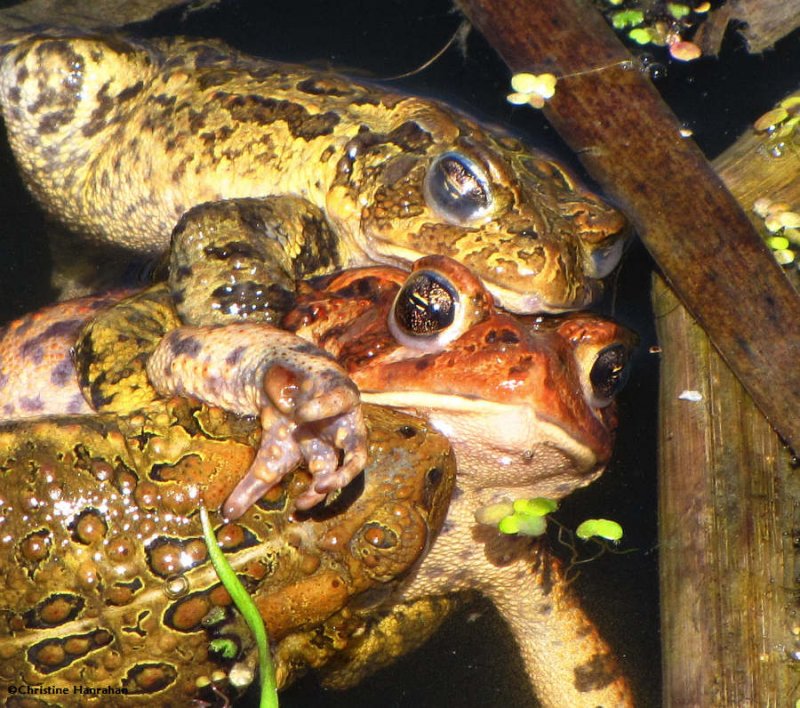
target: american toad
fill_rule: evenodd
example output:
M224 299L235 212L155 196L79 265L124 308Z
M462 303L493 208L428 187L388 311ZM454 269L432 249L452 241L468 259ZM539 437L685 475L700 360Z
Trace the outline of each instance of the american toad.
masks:
M452 441L458 464L456 488L443 531L417 570L402 584L391 609L372 617L371 631L337 657L327 681L329 686L346 687L429 636L452 607L453 593L477 591L493 601L517 640L532 686L544 706L631 706L630 692L609 651L567 587L562 570L539 541L505 536L476 522L475 510L498 501L537 496L559 498L597 478L610 457L616 418L612 399L625 379L633 335L614 323L591 315L577 314L558 319L516 318L494 311L490 295L471 274L455 262L434 257L420 260L411 275L395 274L396 285L385 293L368 286L370 271L346 273L327 283L322 302L310 295L285 324L314 337L347 368L366 400L420 412ZM328 326L337 293L345 300L351 329ZM389 306L389 317L375 317Z
M80 233L139 252L164 252L173 236L176 286L187 298L187 309L209 317L240 316L242 307L282 310L284 295L298 278L374 262L408 266L419 257L436 252L453 257L475 270L506 309L522 312L577 309L591 300L597 279L608 273L620 259L623 216L577 185L560 165L497 130L491 129L436 101L398 94L332 74L245 56L216 41L177 38L149 42L119 37L77 36L52 31L50 36L21 36L3 45L0 66L0 105L16 159L31 190L50 212ZM193 289L205 289L203 264L207 259L224 261L232 277L225 288L214 288L196 300ZM214 310L205 310L210 294Z
M209 563L196 512L199 503L216 508L248 466L259 431L250 422L174 398L128 416L98 415L30 420L0 424L0 532L0 582L3 588L0 616L0 686L4 706L192 705L192 698L223 704L210 685L222 673L226 692L234 695L253 680L255 660L252 639ZM300 469L235 523L215 522L217 536L231 563L260 608L274 642L319 627L320 643L343 649L365 623L349 616L345 606L352 597L385 596L421 555L443 521L456 469L446 441L417 418L369 405L370 454L361 485L349 488L334 506L300 518L289 514L294 499L308 486L309 476ZM214 639L233 645L233 655L227 658L212 649ZM341 619L337 632L332 628L331 614Z
M417 644L432 632L451 606L452 593L478 591L491 599L512 628L534 688L546 705L623 705L631 700L608 649L570 594L557 562L551 559L539 541L507 537L474 521L476 509L500 501L533 496L560 498L599 475L610 457L615 421L612 397L623 380L632 337L616 324L586 314L555 319L517 318L496 312L489 294L471 273L455 262L433 256L418 263L410 276L399 270L375 268L341 274L304 288L297 306L282 323L333 353L358 384L364 399L421 412L453 442L459 467L456 490L443 530L423 560L393 594L387 609L348 610L363 621L358 640L335 652L328 646L320 650L317 633L345 621L335 615L326 626L288 636L277 651L282 673L291 674L297 665L330 663L330 685L345 686ZM124 335L108 342L135 341L139 358L135 365L115 366L110 358L85 377L88 388L104 377L126 392L115 405L122 407L128 395L139 401L148 384L139 350L146 328L157 350L166 356L187 357L187 347L175 348L173 336L151 320L126 317L111 328ZM221 380L238 380L243 351L231 357L235 348L257 348L266 324L244 324L227 348L199 336L189 358L227 369ZM252 476L241 483L227 505L229 514L241 514L270 484ZM206 386L201 366L185 385ZM98 333L109 331L102 315L92 325ZM91 347L87 350L96 356L103 348ZM191 335L182 327L176 337Z
M0 104L11 144L26 182L45 207L69 226L96 239L151 253L165 251L171 239L169 281L177 311L184 325L207 325L250 320L276 323L291 307L297 280L373 262L408 265L419 256L434 253L449 255L470 266L505 307L518 312L561 311L590 302L597 283L620 259L624 218L581 187L555 162L437 102L395 94L333 75L244 56L217 42L176 39L147 42L118 37L76 36L53 30L50 36L20 36L1 47ZM274 330L264 345L272 352L270 375L224 400L215 398L210 375L204 400L235 412L258 414L270 445L262 448L254 466L263 479L277 481L301 458L316 475L316 482L298 504L309 507L354 478L364 465L367 445L357 390L332 361L293 337ZM157 382L162 393L185 393L164 370ZM300 392L285 404L280 394L290 384ZM299 429L303 443L279 445L276 439L297 439ZM183 338L179 344L192 347L198 340Z

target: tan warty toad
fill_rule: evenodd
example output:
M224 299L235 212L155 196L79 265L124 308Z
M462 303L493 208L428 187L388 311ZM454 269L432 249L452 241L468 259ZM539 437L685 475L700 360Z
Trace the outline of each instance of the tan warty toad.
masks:
M213 307L239 315L242 295L248 308L281 302L281 293L298 278L351 266L384 262L405 267L421 256L441 253L461 261L478 274L505 308L518 312L560 311L582 307L592 298L596 280L609 272L619 260L624 222L620 214L578 186L560 165L516 141L436 101L397 94L332 74L245 56L216 41L179 39L146 42L123 37L76 36L20 37L6 42L0 70L0 102L11 144L28 185L47 210L80 233L139 252L164 252L174 231L186 248L206 259L228 260L231 277L227 287L217 291ZM268 265L255 274L241 267L240 258L253 256L253 237L262 241ZM306 201L308 209L302 216L274 205L287 195Z
M4 708L225 707L255 679L255 642L209 562L196 509L201 503L215 509L243 474L259 434L251 422L180 399L170 399L129 416L96 414L0 423L2 542L0 546L0 691ZM291 641L298 660L296 633L309 637L316 631L321 641L309 647L308 664L314 663L325 646L334 655L365 627L358 616L335 625L332 615L345 620L349 601L371 591L383 596L416 564L442 524L456 471L447 441L418 418L379 407L365 407L370 433L370 453L362 484L350 488L334 506L297 519L293 502L311 480L300 468L235 524L213 519L218 541L265 618L272 642Z

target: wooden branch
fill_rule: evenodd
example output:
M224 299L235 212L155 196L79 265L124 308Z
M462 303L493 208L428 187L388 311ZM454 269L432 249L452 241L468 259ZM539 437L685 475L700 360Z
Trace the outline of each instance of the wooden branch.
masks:
M796 366L800 342L800 301L743 212L693 142L680 136L678 121L643 74L624 67L630 56L589 0L552 0L548 2L507 2L503 0L462 0L461 8L514 71L550 71L563 78L545 109L548 118L602 187L628 213L641 238L666 277L776 429L796 448L800 450L800 366ZM742 322L748 323L748 333L742 333ZM602 71L578 73L606 66Z
M748 50L752 53L759 53L771 47L778 41L800 26L800 0L730 0L714 11L702 28L703 37L709 40L700 42L705 53L717 53L723 36L727 27L731 22L742 23L743 27L739 30L747 40Z

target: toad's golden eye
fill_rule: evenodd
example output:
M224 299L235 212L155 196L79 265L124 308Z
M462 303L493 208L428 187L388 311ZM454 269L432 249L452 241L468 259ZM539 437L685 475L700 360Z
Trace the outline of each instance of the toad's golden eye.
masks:
M399 332L409 337L428 337L439 334L454 323L459 302L458 294L452 284L440 274L430 271L420 270L410 275L396 297L392 313L392 320Z
M426 201L437 213L451 223L462 224L477 221L488 214L492 205L492 197L489 181L484 172L473 160L460 153L448 152L436 158L429 168L425 180L424 188Z
M628 378L630 367L629 363L631 352L630 348L622 344L613 344L598 352L589 374L589 380L595 404L598 408L609 404L616 395L624 386Z

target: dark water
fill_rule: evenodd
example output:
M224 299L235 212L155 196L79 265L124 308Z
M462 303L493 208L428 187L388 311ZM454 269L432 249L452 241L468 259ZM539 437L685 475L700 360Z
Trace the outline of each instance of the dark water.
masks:
M623 555L609 554L585 566L575 585L593 619L615 649L637 692L638 706L660 705L660 674L656 518L656 430L657 356L647 351L655 343L648 295L652 264L641 245L633 243L602 307L639 332L643 341L628 388L620 398L621 422L616 458L601 481L565 500L558 518L571 528L588 516L603 516L619 520L626 532ZM355 3L308 0L280 3L253 0L221 3L221 7L186 17L176 11L137 29L145 34L179 33L219 37L246 52L301 62L313 61L377 78L402 74L422 64L447 42L460 22L446 0L414 0ZM346 693L323 692L312 678L305 679L281 696L284 708L307 706L350 707L533 706L514 644L492 607L478 604L454 616L425 647ZM709 156L716 155L783 94L793 88L791 67L798 67L797 35L762 57L748 57L734 36L729 37L721 59L705 59L691 65L671 65L659 88ZM513 127L533 144L544 147L578 170L575 160L539 114L526 108L513 108L505 101L510 73L480 37L473 33L468 39L465 56L453 48L424 72L393 85L447 100L479 116ZM47 247L41 235L42 219L16 178L8 150L0 153L0 193L2 201L4 258L0 261L0 322L49 300Z

